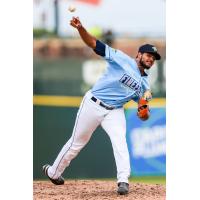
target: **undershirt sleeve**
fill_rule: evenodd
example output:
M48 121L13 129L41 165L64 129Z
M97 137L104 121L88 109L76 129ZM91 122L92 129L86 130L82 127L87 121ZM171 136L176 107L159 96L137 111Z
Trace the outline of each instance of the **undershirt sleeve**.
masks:
M105 53L106 45L100 41L98 39L96 42L96 48L94 49L95 53L101 56L105 57Z

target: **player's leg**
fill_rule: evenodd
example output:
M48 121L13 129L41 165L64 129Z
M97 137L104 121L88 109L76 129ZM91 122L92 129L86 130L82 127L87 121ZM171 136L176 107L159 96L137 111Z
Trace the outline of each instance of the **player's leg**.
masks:
M128 149L126 141L126 122L123 109L116 109L109 112L109 113L104 119L101 124L103 128L107 133L109 136L111 140L112 145L116 164L117 168L117 181L118 183L125 182L123 183L128 183L128 178L130 175L130 162Z
M100 112L97 108L100 105L98 105L93 102L91 102L90 96L86 95L83 100L78 112L72 135L70 139L68 141L63 147L53 164L48 170L48 176L53 179L56 179L61 176L61 175L67 166L68 167L72 159L76 157L82 148L86 145L90 138L94 130L95 130L102 120L104 114Z

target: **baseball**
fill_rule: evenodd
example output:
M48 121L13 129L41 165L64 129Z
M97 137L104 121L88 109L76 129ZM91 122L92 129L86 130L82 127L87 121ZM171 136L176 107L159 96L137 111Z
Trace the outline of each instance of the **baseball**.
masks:
M70 5L68 8L69 11L71 12L75 12L76 11L76 7L74 5Z

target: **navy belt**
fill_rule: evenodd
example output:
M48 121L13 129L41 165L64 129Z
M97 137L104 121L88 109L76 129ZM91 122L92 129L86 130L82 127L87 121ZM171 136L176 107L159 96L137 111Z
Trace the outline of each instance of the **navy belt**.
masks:
M114 108L115 107L110 107L106 105L100 101L99 100L98 104L108 110L113 110ZM92 97L91 98L92 101L97 102L98 101L97 98L95 98L94 96Z

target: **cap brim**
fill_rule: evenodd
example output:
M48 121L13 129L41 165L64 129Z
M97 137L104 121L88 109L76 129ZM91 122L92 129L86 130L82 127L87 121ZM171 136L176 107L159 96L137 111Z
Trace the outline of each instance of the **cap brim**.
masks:
M154 55L156 60L160 60L161 58L160 54L159 54L156 52L146 52Z

